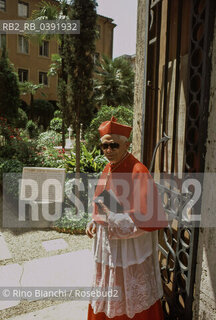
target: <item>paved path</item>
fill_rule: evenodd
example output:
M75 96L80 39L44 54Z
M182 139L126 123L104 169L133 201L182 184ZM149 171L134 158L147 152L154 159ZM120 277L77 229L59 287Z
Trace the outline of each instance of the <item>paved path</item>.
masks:
M32 320L30 319L39 320L87 320L88 302L86 301L71 301L73 302L69 302L54 306L50 307L37 311L21 315L16 317L10 318L10 320Z
M0 282L2 287L17 287L21 290L25 287L32 288L43 287L45 291L47 287L76 287L90 287L93 268L93 263L91 251L86 249L44 258L36 259L26 262L22 265L16 264L8 264L4 266L0 266ZM11 318L11 320L28 320L32 319L39 320L48 319L57 320L86 320L88 301L77 301L75 300L53 306L37 311ZM0 300L0 310L3 310L19 304L21 300L18 299L14 300ZM11 289L9 298L13 297ZM37 300L41 298L37 298L32 299L31 297L29 300Z
M11 259L11 257L12 257L7 245L1 232L0 233L0 260L4 260Z

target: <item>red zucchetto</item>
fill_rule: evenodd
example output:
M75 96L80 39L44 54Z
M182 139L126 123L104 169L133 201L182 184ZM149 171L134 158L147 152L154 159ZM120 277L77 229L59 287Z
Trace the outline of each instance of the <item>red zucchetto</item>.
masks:
M106 121L102 123L101 124L98 129L100 134L100 137L102 137L107 134L115 134L127 137L128 138L129 138L132 127L125 125L123 125L117 122L117 118L116 120L113 116L110 121Z

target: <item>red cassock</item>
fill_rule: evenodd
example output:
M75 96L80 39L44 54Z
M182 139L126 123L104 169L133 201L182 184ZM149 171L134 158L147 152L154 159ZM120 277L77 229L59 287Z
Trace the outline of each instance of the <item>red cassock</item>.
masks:
M95 315L92 309L91 305L89 305L88 312L88 320L111 320L109 319L116 320L158 320L162 320L164 319L163 315L163 311L161 306L161 302L162 301L158 300L148 309L136 314L133 318L129 318L125 315L119 316L117 316L113 318L108 318L105 313L101 312L96 314Z
M167 226L167 220L165 215L160 197L153 179L145 166L132 155L128 153L120 163L113 165L107 164L99 180L95 193L95 198L99 196L104 189L108 190L112 190L119 201L123 209L122 213L128 215L127 221L131 221L136 228L130 234L119 231L116 236L109 238L110 225L104 222L104 217L99 214L96 204L94 205L93 218L97 223L97 233L94 246L95 250L95 273L93 286L120 285L123 292L123 297L119 304L119 306L111 301L100 303L90 301L88 313L88 320L124 320L128 319L139 320L163 320L163 313L160 300L162 296L162 288L160 276L160 272L157 255L157 230ZM128 224L124 222L124 226Z

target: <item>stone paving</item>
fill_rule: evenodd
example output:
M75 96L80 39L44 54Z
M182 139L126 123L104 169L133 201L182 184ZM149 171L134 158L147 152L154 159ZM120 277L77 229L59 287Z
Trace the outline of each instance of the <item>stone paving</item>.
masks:
M73 302L68 302L55 306L50 307L34 312L11 318L9 319L12 320L33 320L31 319L38 320L87 320L88 302L86 301L71 301Z
M86 249L47 257L27 261L22 264L14 263L10 263L0 266L0 282L2 287L15 287L20 288L21 292L25 288L33 288L42 287L45 291L48 286L52 288L61 287L69 291L68 287L90 287L91 285L93 266L92 254L90 250ZM60 320L85 320L87 316L88 301L79 301L75 300L58 304L39 310L6 319L17 320L28 320L32 319L41 320L45 319ZM2 299L0 301L0 310L4 310L19 305L22 298L14 300L10 300L12 289L7 301ZM4 248L4 253L2 250L2 259L10 258L10 252L7 247L2 235L1 236L0 248ZM28 299L31 301L42 299L37 297Z
M1 232L0 234L0 260L4 260L11 259L11 257L12 257L10 252L5 241L3 236Z

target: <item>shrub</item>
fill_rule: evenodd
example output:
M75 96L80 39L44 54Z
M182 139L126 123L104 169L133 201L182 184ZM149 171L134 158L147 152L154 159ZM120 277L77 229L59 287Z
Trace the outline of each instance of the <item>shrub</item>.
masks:
M10 141L11 138L18 138L19 134L19 130L18 129L13 127L12 125L8 123L8 120L4 117L0 117L0 134L4 136L6 140L6 141Z
M39 148L57 146L61 144L61 138L62 140L61 134L57 133L54 131L53 130L49 130L49 131L44 132L40 134L37 140L37 145Z
M3 158L0 158L0 193L1 195L2 187L2 179L3 173L2 168L5 161Z
M18 114L16 122L15 120L15 125L19 128L25 128L27 124L28 120L27 114L26 113L23 109L19 108L18 109Z
M23 166L24 166L22 162L16 159L10 159L8 160L4 160L3 164L1 166L2 173L18 173L22 172Z
M32 104L31 109L31 118L38 123L38 126L42 125L45 129L48 127L49 123L53 116L54 109L53 104L46 100L39 99L35 99Z
M43 150L39 152L38 153L38 161L40 162L40 166L45 167L51 167L60 168L64 168L65 164L65 162L62 150L57 150L51 147L48 148L44 147L43 146Z
M58 231L74 234L85 234L85 230L87 226L87 225L91 219L91 217L87 214L89 213L79 213L79 215L76 215L76 211L75 208L71 208L70 210L66 209L64 214L54 225L54 229L56 229Z
M38 151L37 156L38 161L42 167L52 167L63 168L64 166L64 150L60 149L55 149L55 146L57 146L61 144L61 134L57 133L53 130L49 130L40 134L36 142Z
M37 150L35 141L31 141L26 137L25 132L24 130L20 130L17 128L13 128L12 126L8 125L7 120L4 118L0 117L0 133L5 139L5 143L0 149L0 157L1 157L6 160L9 159L15 159L26 165L37 165L37 156L36 152Z
M2 146L0 153L0 157L2 157L7 160L8 159L18 160L19 161L25 165L30 166L34 166L38 165L38 159L36 146L34 141L31 141L17 140L13 137L11 144L7 143L3 148Z
M28 133L30 138L36 138L38 136L39 132L37 125L31 120L29 120L26 125L26 129Z
M18 83L18 77L13 66L9 60L7 54L5 46L4 45L1 51L0 64L0 109L2 113L6 118L10 120L11 124L12 123L15 118L16 120L18 107L20 106L20 95Z
M25 102L27 101L21 100L21 103L20 108L21 108L28 114L30 110L30 106Z
M53 118L50 122L50 129L55 131L59 133L63 132L62 131L62 119L57 117L55 118ZM66 134L67 129L65 125L64 127L64 131Z
M102 155L101 156L100 151L95 148L91 151L89 151L84 143L81 143L81 147L80 166L80 172L91 173L97 173L102 171L104 167L107 162L106 158ZM71 152L71 156L64 155L65 161L65 167L67 172L75 172L76 164L76 154L73 152Z
M56 110L54 113L54 118L62 118L62 114L61 110Z
M98 128L102 122L110 120L113 115L118 121L120 123L127 125L132 126L133 122L133 111L125 107L121 106L115 108L113 107L103 106L98 112L95 117L91 122L89 127L85 135L85 139L87 143L87 147L91 149L92 150L95 146L96 142L99 146L100 138Z
M2 180L2 175L5 174L3 183L3 187L5 195L9 197L12 200L18 199L19 191L19 179L21 178L22 170L24 166L23 163L18 160L14 159L9 159L11 160L5 160L3 164L1 166L1 182Z

